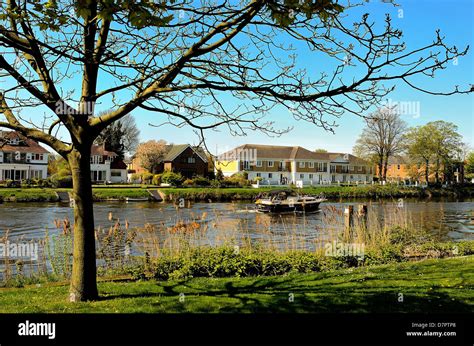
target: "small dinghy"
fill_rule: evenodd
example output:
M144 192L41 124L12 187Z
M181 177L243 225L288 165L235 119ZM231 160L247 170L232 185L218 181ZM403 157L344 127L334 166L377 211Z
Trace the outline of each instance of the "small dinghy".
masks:
M266 213L310 213L319 210L319 204L327 200L322 196L317 197L311 196L302 196L297 194L290 190L278 190L276 191L272 191L265 193L257 199L255 203L257 212Z

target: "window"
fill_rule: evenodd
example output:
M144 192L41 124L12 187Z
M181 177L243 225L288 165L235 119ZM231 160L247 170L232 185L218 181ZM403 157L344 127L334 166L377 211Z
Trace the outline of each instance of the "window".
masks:
M102 162L103 157L98 155L95 155L91 157L91 164L101 164Z
M111 176L116 177L121 177L121 172L113 171L111 171Z
M268 167L274 167L274 162L272 161L268 161Z
M299 168L304 168L305 166L305 162L299 162Z
M363 166L359 166L358 169L359 172L362 172L363 170Z
M258 160L256 162L256 167L262 167L262 161Z
M313 178L313 174L309 174L309 179L312 180Z
M310 168L314 168L315 164L314 166L314 162L310 162L308 163L309 167Z
M192 164L196 162L196 161L194 157L188 157L187 162L187 163Z
M300 174L300 179L304 179L304 174Z
M258 177L261 177L261 173L256 173L257 178Z
M269 173L268 176L269 180L270 179L273 177L272 173Z
M42 161L43 159L43 154L33 154L32 158L33 160Z
M243 169L245 170L249 170L250 166L250 165L249 161L243 161Z

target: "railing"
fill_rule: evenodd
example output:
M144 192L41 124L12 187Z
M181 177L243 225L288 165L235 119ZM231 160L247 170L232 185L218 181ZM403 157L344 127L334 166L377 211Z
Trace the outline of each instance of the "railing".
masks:
M27 164L31 163L31 159L13 159L5 158L4 156L2 164L3 163L16 164Z

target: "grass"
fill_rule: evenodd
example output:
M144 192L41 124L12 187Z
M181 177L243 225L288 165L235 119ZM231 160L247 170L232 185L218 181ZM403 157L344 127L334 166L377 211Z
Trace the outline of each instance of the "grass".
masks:
M322 194L331 199L350 198L365 198L369 199L386 198L410 198L443 197L465 197L474 196L474 188L470 187L435 188L406 187L394 185L381 186L377 185L361 185L359 186L322 186L306 187L300 190L301 193L313 195ZM245 188L228 188L192 187L190 188L160 188L170 202L179 198L197 201L210 201L251 200L256 198L259 193L270 190L277 187ZM39 201L58 201L55 191L68 191L72 189L32 188L0 188L0 201L24 202ZM157 187L134 185L118 185L112 186L100 185L93 188L94 197L96 201L112 199L124 200L126 198L137 198L150 197L147 188L157 188Z
M361 313L378 312L474 312L474 256L441 259L338 270L329 272L309 274L295 274L273 277L233 278L212 279L206 278L197 278L179 281L112 281L99 283L100 301L71 304L66 301L68 289L68 285L56 286L31 287L16 289L0 289L0 313L184 313L258 313L275 313L354 312ZM289 294L294 294L294 301L290 303ZM403 294L403 302L399 302L400 294Z
M25 189L21 188L0 188L0 201L24 202L35 201L57 201L58 197L53 189L45 188L29 188Z
M474 191L473 187L435 188L408 187L393 185L387 185L383 186L379 185L362 185L358 186L323 186L305 187L299 191L304 194L316 195L323 194L328 198L334 199L345 198L368 198L372 199L383 198L409 198L416 197L420 198L450 196L450 197L463 196L474 196ZM162 191L168 198L168 200L175 200L178 198L183 198L191 200L247 200L254 199L259 193L279 188L277 187L261 187L257 189L255 188L170 188L162 189Z

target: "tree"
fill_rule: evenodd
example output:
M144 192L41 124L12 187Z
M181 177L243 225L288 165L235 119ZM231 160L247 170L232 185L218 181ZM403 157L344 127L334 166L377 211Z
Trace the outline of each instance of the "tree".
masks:
M407 127L406 123L400 117L396 109L380 108L377 111L366 117L366 124L353 149L354 154L376 164L378 168L379 178L382 182L386 180L388 163L391 157L401 154L405 149L405 134Z
M471 151L466 157L466 162L465 169L466 175L467 177L472 179L473 176L474 178L474 151Z
M376 28L367 15L355 21L345 15L354 5L341 6L335 0L311 1L248 0L215 4L186 0L164 1L59 1L39 0L22 2L20 6L16 0L1 2L0 27L0 74L7 88L0 94L0 127L12 129L49 146L68 161L72 171L74 208L74 251L70 291L70 301L79 301L97 298L93 205L90 175L90 151L92 143L106 127L139 108L155 113L157 126L167 122L179 126L191 126L202 138L205 130L224 125L234 135L242 135L249 130L258 130L277 135L287 130L275 128L273 121L265 121L264 116L275 106L287 107L295 118L332 130L334 123L329 117L339 117L345 112L359 114L378 103L392 91L397 80L417 89L436 94L453 94L470 92L456 88L445 93L422 89L414 84L413 78L419 75L433 77L437 70L446 68L453 59L462 57L468 51L447 46L438 31L432 42L409 51L402 40L402 32L392 26L391 20L387 15L384 28ZM334 60L338 66L331 71L313 71L309 73L299 67L297 56L290 53L294 44ZM23 112L30 107L36 107L32 115L47 112L46 117L25 118ZM97 104L110 111L99 116ZM68 138L60 137L59 129L65 129ZM325 63L316 66L332 66Z
M125 153L131 153L135 151L138 145L140 132L136 125L134 118L131 114L128 114L121 119L105 128L97 138L96 143L100 145L104 144L106 149L116 153L120 159L124 159ZM106 115L106 112L102 113Z
M314 152L319 153L327 153L328 151L326 149L318 148L319 149L315 149Z
M157 173L157 169L166 153L168 151L168 147L165 141L161 140L159 141L151 140L144 143L141 143L138 147L135 156L139 161L141 166L147 170L152 173Z
M441 168L444 167L445 172L449 171L451 164L455 161L459 154L462 146L461 137L457 132L457 127L455 124L443 121L434 121L410 130L407 137L409 142L408 147L408 152L411 159L416 162L423 164L425 167L425 178L428 184L431 167L432 165L435 176L435 182L439 184L439 179ZM446 182L446 173L444 177Z
M440 182L440 172L443 167L445 173L443 179L446 183L447 173L450 169L450 167L461 154L462 142L462 136L457 132L458 128L455 124L443 121L437 121L426 124L426 125L432 134L431 139L433 142L433 146L434 152L433 152L435 167L434 165L435 180L436 184Z
M426 126L419 126L414 128L410 129L407 135L408 145L408 154L411 161L415 164L424 165L426 183L429 184L430 166L434 157L435 145L431 135L431 131L430 127Z

